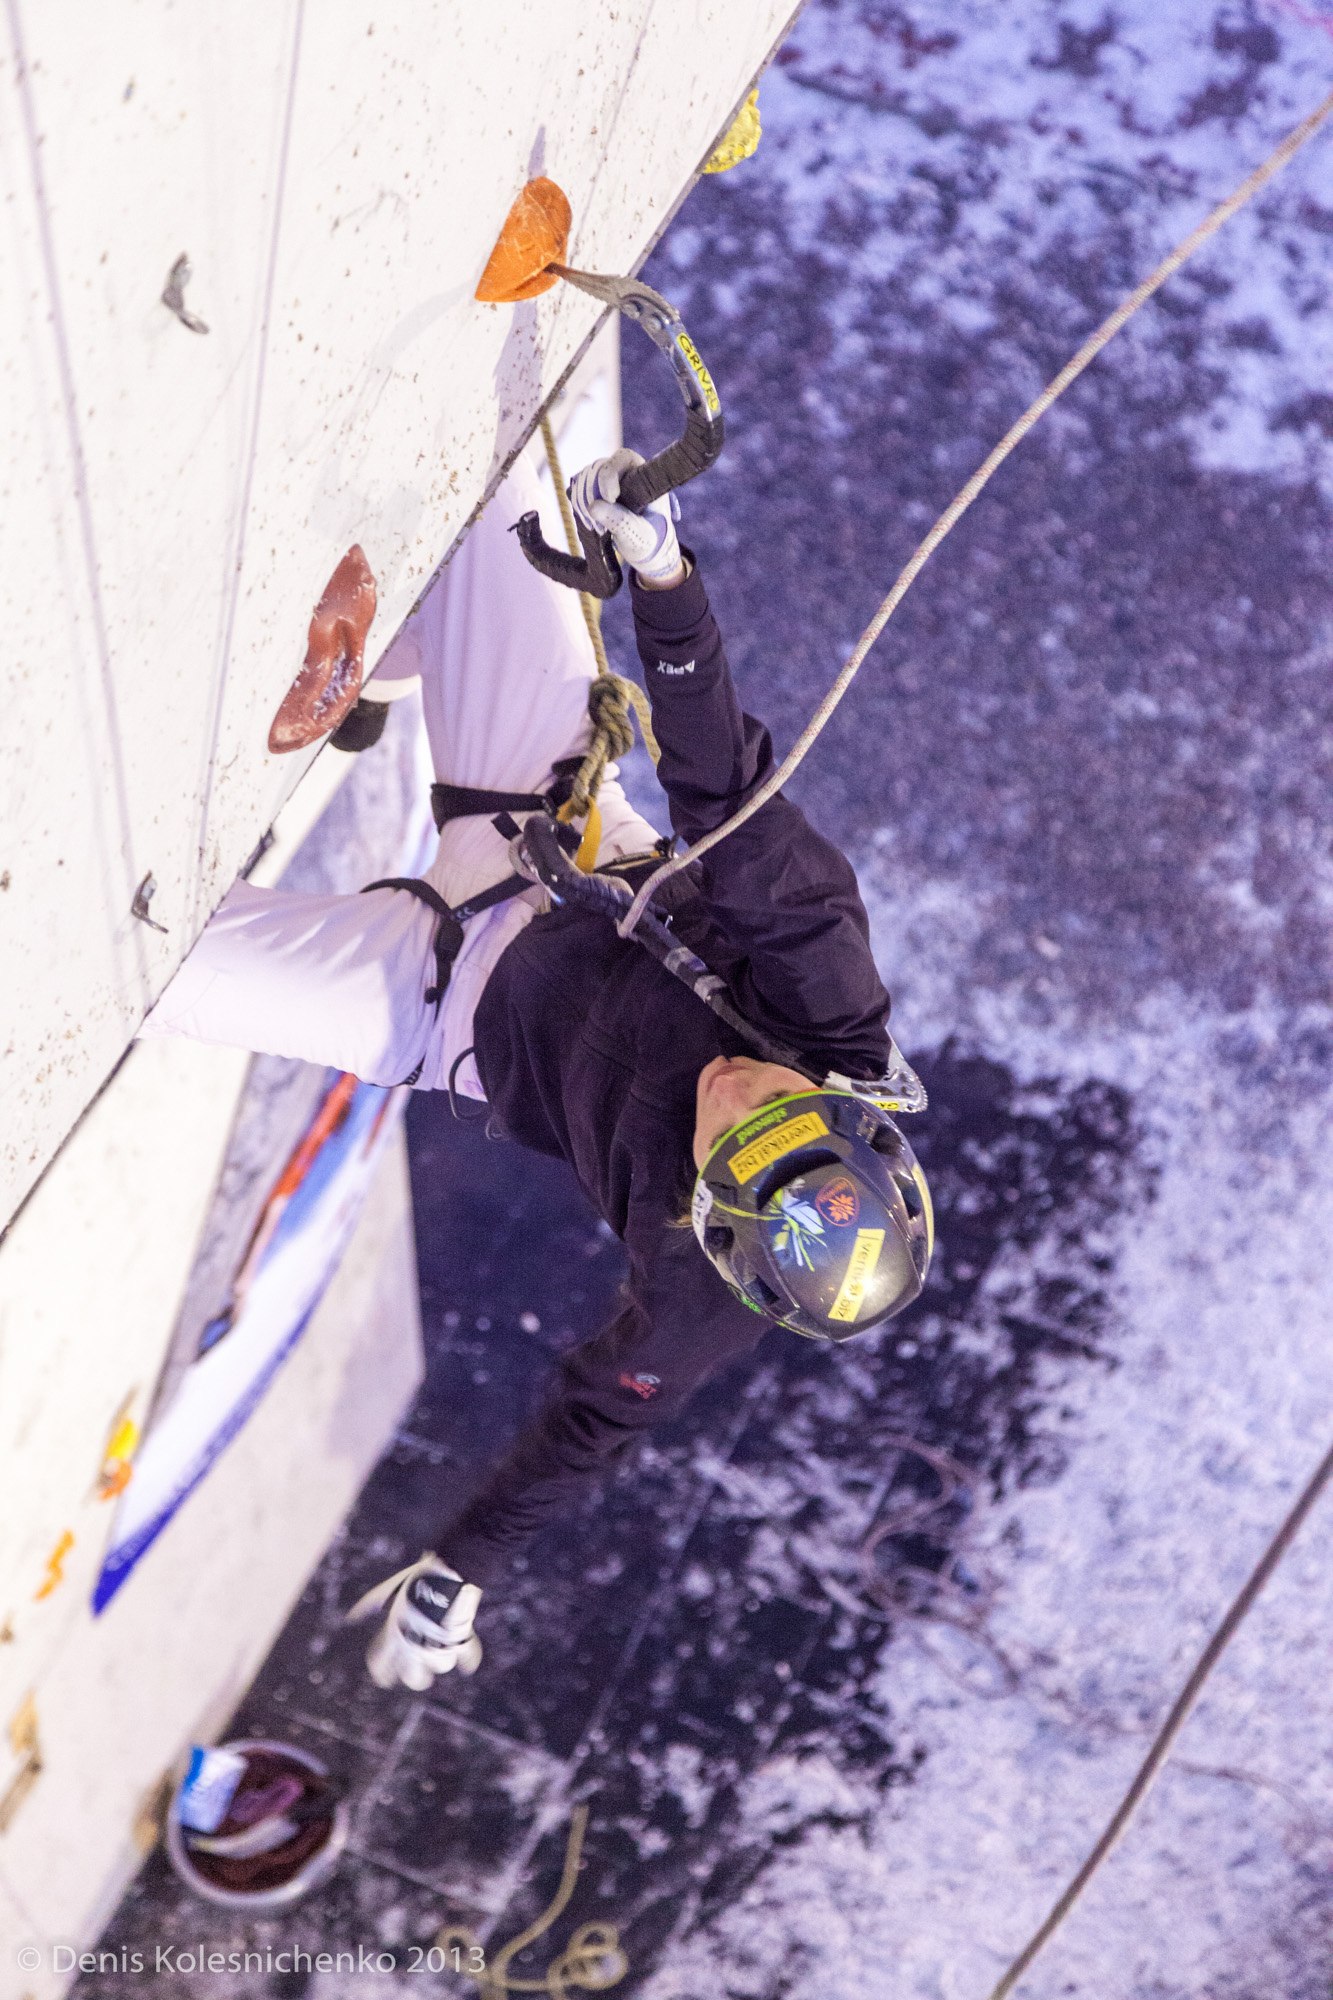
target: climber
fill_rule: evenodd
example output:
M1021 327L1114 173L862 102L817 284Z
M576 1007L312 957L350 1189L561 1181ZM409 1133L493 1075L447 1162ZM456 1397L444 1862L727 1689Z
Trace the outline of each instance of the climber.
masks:
M719 975L746 1020L798 1052L811 1074L765 1060L613 923L569 903L540 913L535 889L457 923L444 970L435 948L449 914L512 874L501 791L535 808L587 745L591 649L576 597L529 570L505 528L535 500L535 479L522 461L367 684L419 672L431 751L452 811L424 880L338 898L234 887L145 1027L331 1063L373 1082L451 1089L488 1101L492 1133L564 1159L630 1254L625 1304L599 1333L562 1357L545 1408L463 1512L441 1518L432 1553L369 1592L352 1615L386 1614L368 1660L377 1681L424 1688L436 1673L478 1665L475 1607L521 1546L652 1424L677 1413L704 1377L756 1346L771 1319L818 1338L839 1340L882 1322L920 1293L933 1240L929 1193L911 1150L888 1114L852 1092L811 1081L830 1072L869 1081L886 1071L888 1000L870 952L866 917L849 863L780 793L671 888L673 931ZM768 731L741 711L701 578L664 501L637 516L618 504L619 475L634 455L616 454L578 475L570 493L584 525L609 533L630 576L636 637L662 754L658 769L675 834L690 841L723 821L773 767ZM601 784L599 869L650 868L664 851L658 833L629 807L612 764Z

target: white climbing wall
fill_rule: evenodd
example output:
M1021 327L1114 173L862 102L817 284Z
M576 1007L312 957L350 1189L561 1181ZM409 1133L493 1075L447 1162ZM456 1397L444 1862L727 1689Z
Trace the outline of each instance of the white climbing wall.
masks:
M216 1737L409 1401L422 1367L412 1217L401 1125L389 1128L349 1243L339 1242L350 1187L329 1183L300 1231L316 1266L335 1248L333 1273L315 1314L235 1435L146 1544L112 1596L100 1587L165 1493L173 1496L244 1398L247 1368L235 1328L195 1371L200 1331L227 1299L266 1197L328 1087L323 1071L182 1040L139 1041L42 1179L0 1246L0 2000L54 2000L69 1982L57 1945L91 1942L155 1834L164 1787L191 1742ZM363 758L325 750L281 813L255 876L335 889L412 865L411 845L429 831L419 700L396 703L384 740ZM616 323L596 337L551 410L562 456L573 464L620 443ZM140 1435L125 1493L106 1490L107 1451L127 1417ZM284 1341L295 1320L271 1310L261 1355ZM25 1788L32 1744L10 1740L28 1717L43 1768ZM562 532L549 480L540 503L549 538ZM302 1296L279 1274L277 1304Z
M302 660L312 605L351 541L367 550L381 594L366 661L372 665L598 324L595 303L563 289L519 308L478 307L472 289L516 191L536 171L561 181L574 207L573 261L609 271L636 267L784 29L794 3L625 0L610 10L539 0L481 10L462 0L181 9L169 1L9 0L0 47L4 281L0 288L0 553L5 641L0 657L0 1232L0 1334L0 2000L47 2000L61 1990L52 1941L89 1942L152 1835L162 1782L187 1743L220 1727L409 1397L419 1362L409 1207L400 1136L393 1138L354 1238L311 1324L254 1413L100 1618L90 1601L117 1511L98 1474L123 1414L145 1423L225 1194L218 1172L246 1117L246 1061L228 1050L158 1042L126 1047L218 900L276 821L277 837L255 872L275 880L307 836L353 870L326 802L355 759L268 756L267 723ZM556 417L569 463L608 446L619 420L606 351L588 357ZM387 870L403 833L387 786L363 829L385 852L350 882ZM209 330L192 331L161 300L181 253L192 265L183 303ZM130 914L137 885L153 877L152 928ZM24 1717L35 1720L42 1767L29 1787ZM22 1972L10 1946L38 1940L42 1967Z
M224 10L132 0L110 9L86 0L11 0L0 88L0 158L5 212L0 453L5 783L0 799L0 1222L14 1211L120 1058L138 1024L300 776L304 759L275 759L264 749L268 720L301 662L312 605L350 542L364 546L381 590L367 661L373 665L435 564L498 476L597 320L596 303L564 287L522 307L479 307L472 290L515 193L534 172L559 180L574 206L572 262L624 271L639 263L793 13L792 0L633 1L594 10L574 0L512 0L502 9L459 0L237 0ZM209 329L192 332L160 299L181 253L193 267L183 302ZM151 874L154 930L130 914L136 887Z

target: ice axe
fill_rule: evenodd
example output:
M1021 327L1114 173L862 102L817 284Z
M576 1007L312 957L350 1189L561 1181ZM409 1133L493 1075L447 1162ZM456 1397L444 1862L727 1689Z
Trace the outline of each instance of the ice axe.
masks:
M561 279L615 309L639 326L667 358L686 407L684 433L659 453L622 475L619 498L624 505L638 511L706 470L718 458L724 439L724 422L718 391L675 306L637 278L587 273L565 264L571 215L567 199L555 183L542 177L528 183L515 201L476 291L478 300L497 303L533 298ZM578 558L551 547L543 537L536 512L528 512L515 525L527 561L548 578L602 599L614 595L623 580L610 538L577 523L584 555Z

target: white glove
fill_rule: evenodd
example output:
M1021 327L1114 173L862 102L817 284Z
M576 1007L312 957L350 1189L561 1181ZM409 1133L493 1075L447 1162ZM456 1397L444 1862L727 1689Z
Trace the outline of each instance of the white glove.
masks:
M622 473L645 462L640 454L623 448L609 456L589 464L570 481L569 494L575 513L589 528L610 534L622 562L649 583L666 581L680 567L682 557L674 523L679 514L673 495L654 501L641 513L617 504Z
M401 1684L418 1693L427 1690L438 1675L455 1669L470 1676L480 1664L483 1648L472 1627L482 1590L464 1581L436 1555L427 1551L418 1561L370 1589L346 1615L348 1622L360 1621L387 1606L387 1614L367 1653L367 1668L378 1685L387 1689Z

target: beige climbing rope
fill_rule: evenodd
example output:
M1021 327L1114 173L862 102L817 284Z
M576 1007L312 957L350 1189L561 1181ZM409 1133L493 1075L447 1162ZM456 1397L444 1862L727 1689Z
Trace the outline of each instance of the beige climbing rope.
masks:
M1158 1775L1217 1662L1281 1560L1309 1512L1333 1475L1333 1451L1331 1447L1316 1469L1203 1650L1118 1808L1084 1863L1043 1922L992 1990L988 2000L1006 2000L1067 1916L1118 1841Z
M575 859L579 868L588 873L595 865L602 830L596 798L607 763L631 751L634 740L633 722L636 715L644 742L655 765L660 757L646 695L635 683L611 671L601 631L599 603L590 593L578 593L595 655L597 674L590 687L588 703L593 726L592 743L575 778L570 797L557 816L564 822L585 819L584 836ZM580 556L581 549L549 414L542 413L540 426L570 554Z
M588 1992L604 1991L622 1981L629 1969L615 1924L587 1922L574 1932L566 1949L556 1956L541 1979L519 1977L509 1972L510 1962L550 1928L568 1904L576 1886L589 1809L582 1804L573 1810L560 1885L547 1909L526 1929L518 1934L488 1961L478 1936L465 1926L447 1925L435 1936L434 1945L447 1957L458 1952L455 1969L478 1986L478 2000L498 2000L512 1993L545 1993L555 2000L567 2000L572 1987ZM462 1953L479 1961L475 1971L461 1963Z
M840 703L870 649L924 566L1023 438L1147 300L1273 177L1316 132L1333 110L1333 92L1312 113L1289 133L1259 167L1206 217L1104 321L1008 431L951 502L913 552L812 717L784 760L734 815L681 854L663 863L648 877L617 926L621 936L630 937L657 887L711 850L758 811L792 776Z

